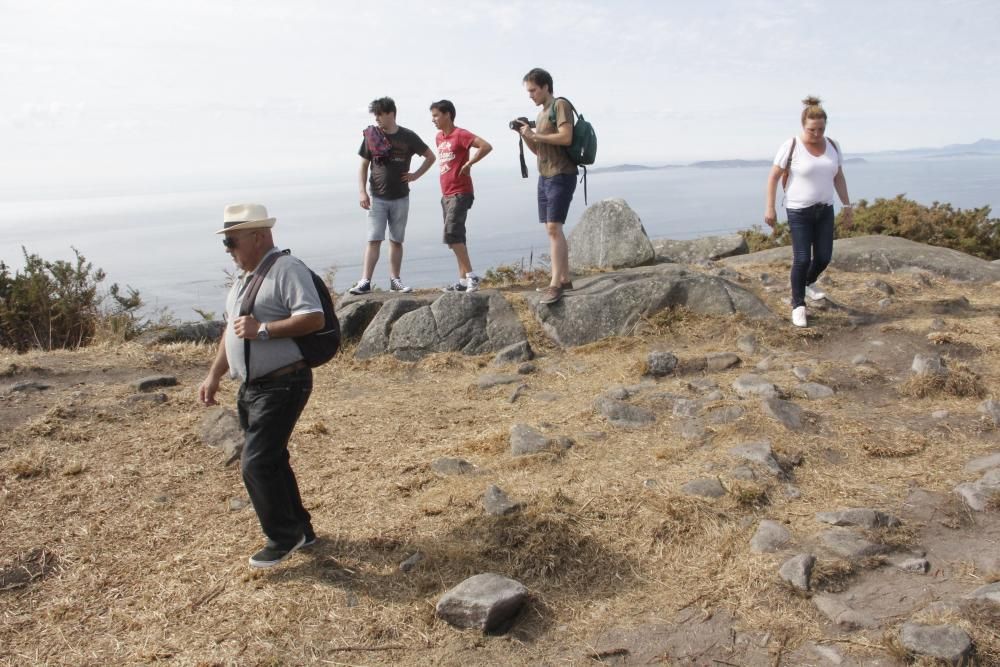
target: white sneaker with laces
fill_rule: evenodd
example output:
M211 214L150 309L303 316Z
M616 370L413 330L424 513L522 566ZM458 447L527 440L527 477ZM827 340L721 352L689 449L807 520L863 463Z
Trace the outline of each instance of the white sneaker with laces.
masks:
M806 327L807 323L806 306L800 306L792 309L792 324L798 327Z
M390 278L390 291L394 291L404 293L409 293L413 291L411 287L405 285L399 276L394 278Z
M370 280L360 279L355 286L349 289L349 293L356 295L366 294L372 292Z
M806 285L805 289L805 293L806 297L812 300L816 301L826 299L827 294L815 286L815 283Z
M477 275L473 274L467 274L466 281L466 292L474 292L479 290L480 286L480 279Z

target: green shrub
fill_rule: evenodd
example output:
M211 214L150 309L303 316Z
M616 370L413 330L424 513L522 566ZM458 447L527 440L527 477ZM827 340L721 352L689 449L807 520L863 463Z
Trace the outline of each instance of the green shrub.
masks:
M935 202L928 207L899 195L891 199L876 199L873 204L861 199L854 211L854 224L850 230L843 229L843 211L837 217L836 234L838 238L871 235L891 235L926 244L949 248L989 260L1000 258L1000 218L990 218L991 208L987 206L974 209L954 209L950 204ZM740 232L746 239L751 252L791 244L787 223L778 223L778 234L772 235L770 229L763 229L758 225Z
M5 263L0 262L0 347L8 347L21 352L34 348L49 349L78 347L90 343L99 329L119 337L133 335L138 329L135 313L142 304L139 293L127 287L128 295L122 295L117 283L110 286L108 295L99 295L98 286L106 277L102 269L96 269L74 248L75 262L61 260L49 262L23 248L25 268L12 274Z

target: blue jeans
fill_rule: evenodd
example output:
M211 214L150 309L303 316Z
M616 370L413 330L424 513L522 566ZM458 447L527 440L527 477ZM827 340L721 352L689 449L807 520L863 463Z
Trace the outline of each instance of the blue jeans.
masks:
M805 305L805 288L807 284L813 284L829 264L832 257L834 234L834 206L826 204L818 204L802 209L786 209L792 241L793 257L790 277L793 308Z
M240 422L245 434L245 442L241 459L241 468L244 482L264 533L272 546L293 547L307 530L311 531L310 516L303 506L295 477L289 462L288 441L298 419L309 398L312 388L312 371L308 367L277 378L253 380L240 386L237 403Z

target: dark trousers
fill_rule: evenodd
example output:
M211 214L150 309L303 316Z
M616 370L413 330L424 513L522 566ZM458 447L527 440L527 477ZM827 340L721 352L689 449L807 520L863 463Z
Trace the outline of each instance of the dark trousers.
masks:
M243 480L263 531L267 537L271 546L290 547L297 543L306 531L311 531L310 516L303 506L295 477L289 462L288 441L298 419L309 398L312 388L312 369L305 368L271 380L255 380L240 386L237 402L240 422L245 432L245 441L241 461Z
M793 308L805 305L805 288L807 284L813 284L829 264L832 257L834 234L834 209L832 205L819 204L803 209L786 209L792 241L793 257L790 277Z

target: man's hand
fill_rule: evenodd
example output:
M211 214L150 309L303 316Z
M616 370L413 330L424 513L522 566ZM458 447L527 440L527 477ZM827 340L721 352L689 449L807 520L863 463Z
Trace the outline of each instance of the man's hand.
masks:
M420 178L420 173L412 172L402 174L401 180L405 182L414 182Z
M215 377L210 373L204 380L199 387L199 401L205 406L212 406L218 404L215 397L220 384L220 379Z
M240 316L233 321L233 325L234 331L239 338L252 340L257 338L257 334L261 324L251 316Z
M370 210L371 206L371 200L367 192L360 195L359 201L361 208L365 210Z
M530 141L534 141L536 138L536 134L534 130L526 123L522 123L519 128L519 132L524 139Z
M472 165L467 161L461 168L459 172L459 177L464 177L468 176Z

